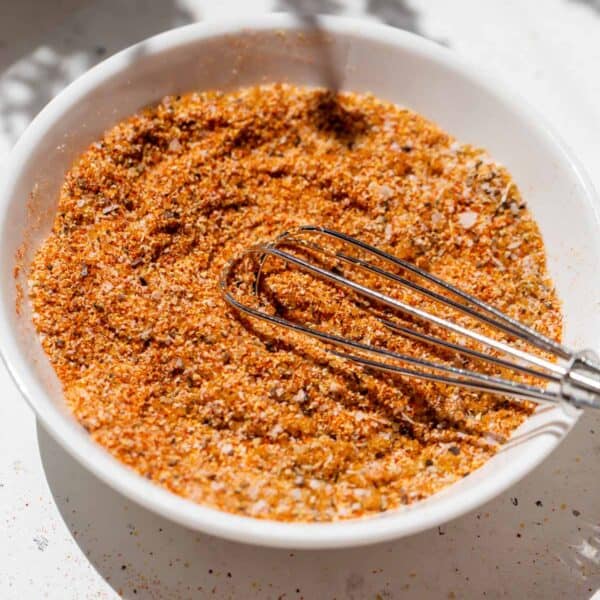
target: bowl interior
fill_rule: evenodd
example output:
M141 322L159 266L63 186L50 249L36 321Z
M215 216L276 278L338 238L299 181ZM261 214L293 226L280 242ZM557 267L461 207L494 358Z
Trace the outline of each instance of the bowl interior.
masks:
M107 482L139 502L189 526L234 539L280 546L320 547L366 543L416 532L457 516L495 496L539 463L568 431L577 416L555 407L543 407L517 431L512 441L483 468L429 500L369 521L317 525L279 524L228 515L187 502L155 487L117 463L92 443L66 410L59 386L30 323L29 307L21 296L26 290L27 268L32 255L51 227L61 180L75 158L111 125L164 95L213 88L227 89L269 81L286 81L317 86L329 82L330 68L336 72L342 89L368 92L415 110L433 120L460 140L486 148L494 159L508 166L540 225L547 248L550 271L564 304L566 343L598 349L600 318L596 305L600 292L600 250L599 221L589 183L547 127L519 100L504 91L502 84L459 63L450 53L430 43L390 28L338 19L324 19L321 35L305 31L292 18L277 16L242 23L195 25L169 32L127 50L93 69L60 95L39 115L15 148L0 193L2 228L0 330L5 360L19 386L49 431L73 454Z

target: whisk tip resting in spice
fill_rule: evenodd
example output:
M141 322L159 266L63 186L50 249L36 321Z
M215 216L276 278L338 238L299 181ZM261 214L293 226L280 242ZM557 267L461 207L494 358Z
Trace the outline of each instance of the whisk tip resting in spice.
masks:
M355 237L324 227L304 225L285 232L272 241L251 248L228 264L223 271L220 283L225 300L233 307L246 315L321 341L337 356L370 369L485 392L496 393L538 402L565 402L575 406L600 408L600 361L593 351L576 352L538 332L511 316L411 262L392 255ZM323 311L309 302L300 310L295 306L282 304L273 292L263 294L262 285L268 261L277 263L279 270L292 268L331 284L340 292L334 304L348 302L356 309L365 310L388 335L384 336L375 331L372 337L381 338L381 343L352 335L352 323L333 317L328 320L338 329L325 330L320 316ZM414 340L414 355L394 349L393 337L398 335ZM244 300L244 281L253 299L254 304ZM331 304L324 309L330 316L337 311ZM251 269L239 269L247 260L254 264ZM300 299L305 292L300 286L295 292ZM234 271L238 276L237 286L233 286Z

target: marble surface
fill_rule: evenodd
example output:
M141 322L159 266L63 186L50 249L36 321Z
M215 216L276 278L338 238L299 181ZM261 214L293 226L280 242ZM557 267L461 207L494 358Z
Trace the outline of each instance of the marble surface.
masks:
M0 598L5 599L220 598L350 599L431 598L598 598L600 585L600 415L586 414L566 440L543 465L514 488L478 510L440 528L402 540L366 548L319 552L270 550L236 544L190 532L128 502L81 468L39 427L2 366L0 371ZM522 92L553 123L600 187L600 0L505 0L485 3L478 0L366 0L360 1L306 0L316 10L380 20L434 39L475 61ZM0 159L4 157L28 123L51 97L86 69L116 51L154 33L189 22L227 15L286 9L291 1L94 0L0 1Z

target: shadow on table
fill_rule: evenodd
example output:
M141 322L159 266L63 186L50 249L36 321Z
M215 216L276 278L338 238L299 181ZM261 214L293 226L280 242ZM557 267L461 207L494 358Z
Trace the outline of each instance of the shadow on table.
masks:
M418 12L404 0L365 0L364 12L378 18L382 22L414 33L421 34L418 24ZM344 12L346 4L345 0L278 0L275 5L275 10L281 11L320 14L338 14Z
M188 530L129 502L79 465L38 424L38 438L43 467L56 504L74 539L97 572L116 592L126 598L201 598L209 595L220 598L336 598L358 599L497 597L510 594L517 588L528 598L587 597L600 586L600 544L596 502L599 487L592 481L585 495L564 485L565 477L557 475L581 453L600 454L600 447L593 446L585 435L597 420L580 423L557 452L526 480L481 509L438 528L406 539L363 548L325 551L294 551L260 548L229 542Z
M375 17L378 21L421 36L427 37L420 25L418 12L405 0L366 0L363 8L365 15ZM274 7L275 10L307 14L341 14L345 12L348 3L343 0L277 0ZM445 46L450 44L445 40L429 38Z
M126 0L97 0L93 2L81 0L63 0L59 3L34 0L19 0L19 2L5 2L0 8L0 22L3 26L0 41L0 131L14 143L24 128L47 103L73 79L111 54L155 34L194 21L192 13L176 0ZM54 29L39 25L46 21L55 25Z
M592 9L599 15L600 15L600 0L569 0L570 2L574 2L579 4L583 4L590 7Z

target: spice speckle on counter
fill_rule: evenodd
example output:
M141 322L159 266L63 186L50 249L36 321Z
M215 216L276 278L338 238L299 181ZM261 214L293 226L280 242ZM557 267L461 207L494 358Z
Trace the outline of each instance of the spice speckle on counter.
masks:
M480 150L460 143L421 116L369 96L269 84L226 93L209 92L170 97L120 123L88 148L66 176L52 233L33 259L29 290L35 324L76 418L98 443L142 475L182 496L226 511L276 520L327 521L377 514L421 499L464 477L484 463L533 409L528 404L423 382L382 378L294 340L281 340L238 318L222 300L217 283L225 263L248 247L299 224L325 225L353 235L430 270L558 340L562 329L560 305L546 271L541 235L509 174ZM285 310L302 312L310 298L337 301L334 291L297 273L274 272L269 282L286 302ZM372 335L367 317L344 321L359 338ZM402 337L393 341L381 340L424 355L431 351ZM304 295L289 293L304 284ZM336 320L324 311L323 322Z

